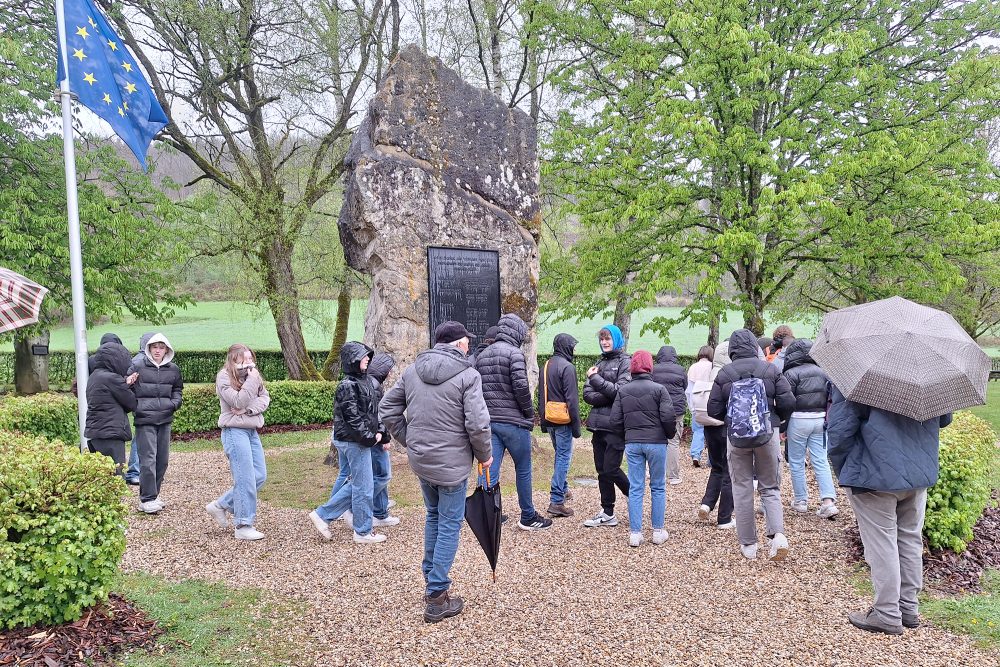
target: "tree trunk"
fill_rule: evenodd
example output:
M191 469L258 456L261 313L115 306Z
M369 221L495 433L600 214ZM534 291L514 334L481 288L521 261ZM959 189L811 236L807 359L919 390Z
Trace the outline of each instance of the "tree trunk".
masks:
M720 316L719 312L713 312L710 317L708 339L706 344L713 347L713 348L717 346L719 342Z
M307 352L303 334L299 306L299 299L292 266L293 247L281 237L272 239L262 252L265 294L275 322L276 330L289 378L297 380L319 380L320 376Z
M324 363L322 373L323 378L330 381L336 381L340 375L339 358L340 350L346 342L351 308L351 284L345 277L339 292L337 302L337 318L331 348L327 358Z
M399 0L390 0L391 14L391 43L389 55L390 60L394 58L398 53L399 49L401 16L400 11Z
M748 329L753 332L755 336L760 337L764 335L765 323L763 316L763 308L761 304L749 303L744 306L744 328Z
M45 330L39 336L19 338L15 339L14 347L15 359L15 371L14 376L16 393L22 395L29 395L49 391L48 375L49 359L47 355L33 355L32 350L32 345L49 345L49 331Z
M325 466L326 465L332 466L335 468L339 469L339 456L338 451L335 445L331 442L330 448L326 455L326 457L323 462Z
M617 300L614 317L613 324L621 330L623 337L627 343L630 333L631 313L626 311L627 300L624 298Z

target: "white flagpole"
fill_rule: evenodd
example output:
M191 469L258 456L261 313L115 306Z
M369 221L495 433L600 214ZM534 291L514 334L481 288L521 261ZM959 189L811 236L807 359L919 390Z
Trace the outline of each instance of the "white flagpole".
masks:
M88 452L84 434L87 410L86 391L88 376L88 357L81 245L72 119L72 99L68 77L68 56L64 5L63 0L56 0L56 12L59 46L65 77L60 83L60 97L62 109L65 175L67 191L67 199L73 322L78 398L78 416L81 452Z

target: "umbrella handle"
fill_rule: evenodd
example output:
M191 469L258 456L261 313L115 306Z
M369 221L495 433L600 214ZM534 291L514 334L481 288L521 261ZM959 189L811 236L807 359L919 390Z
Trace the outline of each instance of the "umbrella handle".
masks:
M488 490L491 486L489 467L484 469L483 463L478 463L478 476L482 477L485 476L486 484L484 488Z

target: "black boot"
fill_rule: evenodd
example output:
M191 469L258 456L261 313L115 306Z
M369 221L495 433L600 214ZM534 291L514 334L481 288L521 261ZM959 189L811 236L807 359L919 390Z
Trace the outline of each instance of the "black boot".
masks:
M464 607L464 602L459 596L451 597L446 589L434 595L425 597L425 610L423 616L425 622L431 623L435 623L460 614Z

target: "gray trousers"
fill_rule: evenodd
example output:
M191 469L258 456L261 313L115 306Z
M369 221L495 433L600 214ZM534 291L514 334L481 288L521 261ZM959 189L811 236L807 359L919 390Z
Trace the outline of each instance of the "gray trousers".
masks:
M681 475L679 459L679 445L682 433L682 427L678 426L677 431L674 437L669 439L667 443L667 452L666 473L667 479L681 479Z
M768 536L784 532L783 523L783 510L780 492L780 452L779 431L775 429L771 440L765 445L750 449L734 448L731 443L727 443L728 460L738 537L741 545L757 544L757 536L754 495L754 475L758 481L757 490L766 513L766 532Z
M101 454L109 457L116 463L116 474L123 477L123 466L125 462L125 442L120 440L100 439L89 439L88 446L91 452Z
M871 570L871 578L875 593L874 611L883 623L900 626L902 614L915 617L918 612L918 594L922 587L922 559L923 547L922 534L927 498L926 489L897 492L854 492L848 489L847 494L855 514L864 547L865 559Z
M147 502L155 499L159 494L165 472L167 468L169 456L169 445L171 433L171 423L156 425L140 425L135 427L139 457L140 470L139 481L139 496L141 502Z

